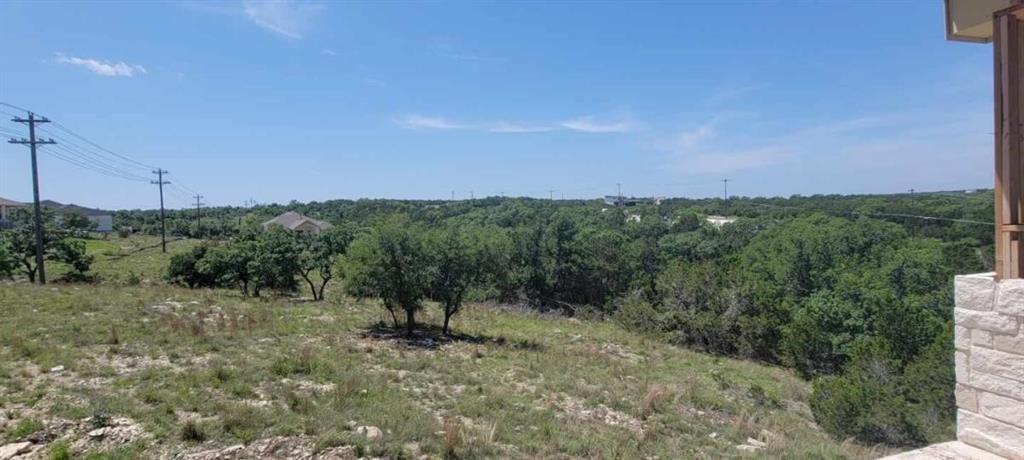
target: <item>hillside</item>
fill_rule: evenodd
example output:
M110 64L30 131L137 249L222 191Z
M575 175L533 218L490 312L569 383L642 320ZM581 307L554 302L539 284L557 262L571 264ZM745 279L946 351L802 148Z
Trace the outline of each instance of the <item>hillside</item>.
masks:
M611 322L595 322L529 312L495 304L474 304L454 318L455 340L438 335L439 310L428 305L421 318L431 325L409 341L384 328L385 311L374 302L344 298L335 288L322 303L286 298L244 299L233 290L192 290L168 286L158 280L167 259L149 239L90 243L96 269L107 281L91 285L58 284L41 287L21 282L3 284L0 294L5 319L0 325L0 442L0 458L16 449L31 458L89 453L95 458L350 458L376 456L393 458L444 457L578 458L873 457L886 452L835 440L816 427L807 404L811 385L787 369L697 353L626 331ZM173 253L193 244L184 240L170 245Z

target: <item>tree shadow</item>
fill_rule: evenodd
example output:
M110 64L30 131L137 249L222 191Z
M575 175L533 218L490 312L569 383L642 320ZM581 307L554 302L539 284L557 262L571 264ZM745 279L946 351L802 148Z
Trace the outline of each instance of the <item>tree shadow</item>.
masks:
M396 328L392 325L383 321L379 321L367 327L360 336L370 339L388 341L407 347L434 350L446 344L461 342L467 343L498 346L530 351L543 351L544 346L536 341L524 339L509 340L504 337L495 337L482 334L469 334L461 332L451 332L447 335L443 333L442 327L432 324L418 324L413 335L408 336L403 326Z

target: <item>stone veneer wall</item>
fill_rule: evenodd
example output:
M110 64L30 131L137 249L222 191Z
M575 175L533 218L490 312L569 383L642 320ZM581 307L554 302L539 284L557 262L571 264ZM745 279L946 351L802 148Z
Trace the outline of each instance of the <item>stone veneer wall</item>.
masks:
M957 432L959 441L1008 458L1024 460L1024 324L1024 279L995 281L993 274L956 276L955 285L955 342L956 398L958 409Z

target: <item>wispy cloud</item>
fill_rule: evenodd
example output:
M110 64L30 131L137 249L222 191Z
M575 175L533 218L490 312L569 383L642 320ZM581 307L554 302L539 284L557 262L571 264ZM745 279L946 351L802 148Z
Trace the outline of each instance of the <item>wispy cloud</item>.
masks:
M324 48L321 52L323 55L332 56L337 56L338 53L333 50Z
M740 98L745 95L763 88L763 85L748 85L737 87L724 89L716 92L707 97L706 102L711 105L720 105Z
M101 76L114 77L134 77L134 76L147 73L146 69L141 65L122 62L100 60L89 58L82 58L58 54L53 62L83 67L96 74Z
M528 125L503 121L499 121L487 127L487 132L498 133L534 133L553 131L555 128L551 126L535 125Z
M451 130L468 128L469 126L459 123L451 121L442 117L434 117L418 115L414 114L399 118L395 121L400 125L408 129L427 130Z
M564 121L559 124L563 128L573 131L588 133L623 133L632 131L636 129L636 123L628 120L624 121L615 121L611 122L605 121L597 121L590 117L583 117L575 119Z
M827 162L835 170L870 169L879 165L910 159L917 161L925 157L943 155L948 157L969 152L961 140L970 136L959 132L974 129L972 125L959 120L954 121L921 114L878 114L828 122L796 124L787 129L776 129L769 135L753 132L747 119L741 124L732 123L736 118L717 117L669 136L669 140L657 146L668 153L672 167L685 174L722 174L783 164L811 166Z
M397 118L396 122L405 128L422 130L427 129L445 130L462 129L504 134L519 134L564 131L599 134L618 133L625 133L635 130L639 124L632 120L609 121L605 122L596 121L591 117L585 117L551 123L535 123L502 121L493 121L473 123L455 121L442 117L433 117L414 114Z
M309 30L315 17L323 9L322 5L298 0L243 0L243 10L246 17L255 24L278 35L292 39L302 39Z

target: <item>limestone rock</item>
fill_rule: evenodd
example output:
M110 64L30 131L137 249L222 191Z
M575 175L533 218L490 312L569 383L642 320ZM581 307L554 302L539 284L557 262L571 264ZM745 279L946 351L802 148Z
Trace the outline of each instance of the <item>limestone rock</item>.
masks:
M1024 279L1006 279L999 282L997 296L995 304L995 310L1001 313L1020 316L1024 315Z
M993 277L976 275L968 275L955 277L955 303L957 307L975 310L991 310L993 306L995 294L995 282Z
M985 416L1020 427L1024 427L1024 402L991 393L983 392L979 392L977 402L979 410Z
M1001 351L975 347L972 350L970 357L971 370L975 372L980 372L992 374L1013 379L1020 379L1024 374L1024 359L1019 355L1008 353ZM960 374L957 372L958 380L960 380Z
M960 410L958 414L958 423L957 427L958 439L962 442L1014 460L1024 460L1024 429L1019 428L966 411Z
M8 460L13 458L18 455L26 453L31 449L32 443L27 441L25 442L20 442L8 444L0 447L0 460Z
M372 426L360 426L355 429L356 433L365 437L370 440L375 440L383 437L383 433L378 427Z
M970 385L980 390L1001 395L1006 396L1020 400L1024 400L1024 386L1020 382L1002 377L981 372L973 372L970 377Z
M1018 326L1016 317L1006 315L995 312L987 311L979 311L962 308L958 305L954 310L955 324L972 329L980 329L1003 334L1017 334Z
M957 383L955 393L957 407L975 412L978 411L977 393L975 389L959 383Z

